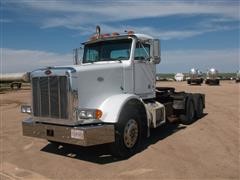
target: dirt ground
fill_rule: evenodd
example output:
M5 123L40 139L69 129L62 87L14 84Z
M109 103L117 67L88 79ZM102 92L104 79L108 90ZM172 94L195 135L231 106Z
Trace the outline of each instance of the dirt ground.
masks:
M206 103L205 116L189 126L185 126L176 124L162 126L152 131L152 136L144 142L144 148L138 153L132 157L126 160L122 160L116 159L109 155L106 146L100 146L89 148L71 147L55 147L44 140L27 137L22 136L21 121L29 116L20 112L20 104L30 102L30 90L10 91L4 94L0 94L0 116L1 120L0 133L0 179L104 179L239 179L240 166L239 165L239 151L240 89L240 85L230 81L225 81L219 86L190 86L185 82L158 82L158 85L174 87L179 91L201 92L206 94Z

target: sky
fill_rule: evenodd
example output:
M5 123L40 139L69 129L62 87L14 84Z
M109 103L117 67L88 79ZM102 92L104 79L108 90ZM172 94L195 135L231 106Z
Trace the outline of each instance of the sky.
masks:
M186 0L178 1L174 0L157 1L123 0L119 1L99 0L95 1L91 0L85 1L67 0L0 0L0 23L1 27L0 42L1 73L22 72L31 71L37 68L42 67L58 65L66 65L73 64L73 49L78 47L90 37L95 31L96 24L100 26L103 33L115 32L124 33L125 30L132 30L137 33L142 33L150 35L161 40L161 47L162 61L157 67L157 73L184 72L188 72L190 68L197 68L204 72L213 67L219 70L219 72L235 72L240 69L240 2L236 0Z

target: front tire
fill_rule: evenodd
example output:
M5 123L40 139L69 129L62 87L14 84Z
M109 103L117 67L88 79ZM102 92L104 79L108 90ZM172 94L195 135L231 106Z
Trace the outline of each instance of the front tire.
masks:
M131 156L136 153L140 145L142 138L142 124L140 115L136 109L134 107L130 106L126 106L121 113L119 119L118 123L115 126L115 142L110 145L110 149L112 153L113 156L124 158L127 158Z

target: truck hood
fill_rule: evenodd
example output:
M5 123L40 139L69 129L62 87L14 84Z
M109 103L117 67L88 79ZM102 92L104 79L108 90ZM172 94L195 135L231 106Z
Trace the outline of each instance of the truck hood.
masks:
M113 95L123 93L123 64L119 62L113 62L115 63L107 62L108 63L102 62L92 64L84 64L80 66L71 66L77 71L72 74L72 85L74 89L78 91L79 107L82 108L99 108L102 103L109 97Z
M81 108L99 108L104 101L109 97L113 95L123 93L123 63L119 62L97 62L99 63L89 64L78 65L64 66L52 67L44 68L36 70L31 73L31 77L50 76L65 76L66 74L70 77L71 89L76 92L77 92L78 96L78 106ZM51 70L51 74L46 74L47 70Z

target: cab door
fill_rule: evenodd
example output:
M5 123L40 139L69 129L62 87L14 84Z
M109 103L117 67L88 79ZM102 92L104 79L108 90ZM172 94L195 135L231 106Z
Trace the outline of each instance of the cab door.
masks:
M155 80L156 68L155 64L150 62L151 47L150 43L145 43L137 42L136 45L134 56L134 66L133 64L134 70L134 88L135 94L139 95L140 97L144 99L151 98L155 97Z

